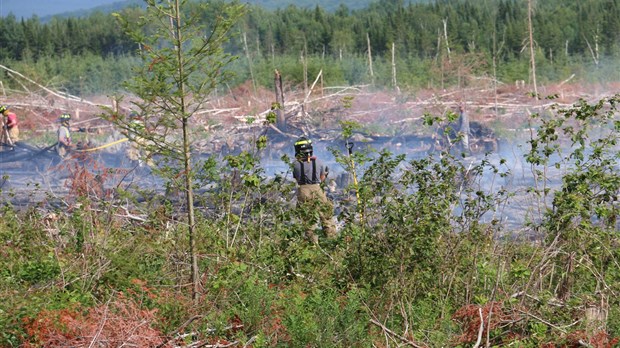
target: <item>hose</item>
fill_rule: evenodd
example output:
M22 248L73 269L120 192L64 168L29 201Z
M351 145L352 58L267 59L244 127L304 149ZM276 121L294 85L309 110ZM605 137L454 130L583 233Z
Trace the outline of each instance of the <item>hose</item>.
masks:
M117 140L110 143L106 144L93 148L84 149L78 150L73 150L71 151L80 152L90 152L99 150L118 144L124 142L128 140L128 138L124 138Z

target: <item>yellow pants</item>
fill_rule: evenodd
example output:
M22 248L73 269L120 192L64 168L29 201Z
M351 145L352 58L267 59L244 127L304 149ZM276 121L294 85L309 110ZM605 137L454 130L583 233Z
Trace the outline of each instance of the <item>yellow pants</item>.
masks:
M323 231L325 232L328 238L335 238L337 233L333 217L333 205L326 196L319 184L311 184L309 185L300 185L297 192L298 208L318 209L319 216L321 221ZM307 230L307 235L314 243L318 243L318 238L314 233L313 228Z
M19 130L17 126L14 126L8 129L9 136L12 142L14 143L19 141Z
M62 158L65 158L67 155L70 149L60 143L59 142L56 146L56 150L58 155Z
M133 139L132 138L126 153L128 158L133 161L136 161L144 163L150 167L154 167L154 163L151 157L144 148L147 144L146 139L139 137L137 137Z
M1 133L0 134L0 141L2 144L9 145L13 145L16 143L15 142L19 141L19 131L17 126L15 126L10 128L5 130L5 129L0 128Z

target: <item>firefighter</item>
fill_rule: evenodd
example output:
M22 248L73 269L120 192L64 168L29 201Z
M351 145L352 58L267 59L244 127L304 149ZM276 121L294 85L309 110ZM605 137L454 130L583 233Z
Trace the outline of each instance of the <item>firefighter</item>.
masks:
M127 137L131 143L127 149L127 155L130 160L138 163L138 166L142 167L145 163L151 168L154 164L152 160L145 149L147 145L147 140L141 135L146 131L145 125L139 114L135 111L131 111L129 115L129 121L127 127Z
M1 139L3 144L6 144L12 147L15 143L19 141L19 132L17 118L16 114L10 111L7 105L0 105L0 112L3 116L3 124L2 135Z
M317 210L323 229L328 238L334 238L336 235L336 228L333 219L333 205L326 196L320 185L326 178L328 173L327 168L323 166L322 162L313 155L313 149L311 140L303 136L294 143L296 161L294 162L293 175L298 184L297 197L297 207L303 209L308 208ZM318 244L318 236L313 232L314 223L313 226L307 230L307 236L313 243ZM314 212L306 211L307 216L313 216Z
M61 158L65 158L70 151L73 146L71 138L71 132L69 126L69 122L71 119L71 115L67 113L64 113L59 116L60 125L57 131L57 135L58 139L56 146L56 150L58 154Z

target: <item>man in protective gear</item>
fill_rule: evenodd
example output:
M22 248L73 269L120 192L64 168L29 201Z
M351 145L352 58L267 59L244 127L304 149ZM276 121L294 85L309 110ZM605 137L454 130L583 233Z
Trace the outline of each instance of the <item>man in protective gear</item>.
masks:
M71 115L67 113L62 113L59 118L60 125L57 131L57 135L58 139L56 147L57 154L62 158L65 158L70 151L73 146L71 138L71 132L69 126L69 122L71 118Z
M3 145L7 145L13 147L15 143L19 141L19 132L17 118L16 114L10 111L6 105L0 105L0 112L2 115L2 132L1 141Z
M313 155L313 149L311 140L303 136L294 143L296 161L294 162L293 175L298 184L297 199L298 208L305 209L316 209L316 211L304 211L308 216L314 216L316 212L321 220L322 228L328 238L334 238L336 235L336 227L333 218L333 205L326 196L320 185L326 178L328 173L327 168L323 166L322 162ZM310 240L318 245L318 238L313 229L314 223L307 231L307 235Z
M127 155L130 160L138 163L138 166L142 167L145 163L149 168L154 166L153 160L146 149L148 145L147 140L142 136L146 130L146 127L144 122L140 116L136 111L131 111L129 115L129 121L127 127L127 137L131 143L127 149Z

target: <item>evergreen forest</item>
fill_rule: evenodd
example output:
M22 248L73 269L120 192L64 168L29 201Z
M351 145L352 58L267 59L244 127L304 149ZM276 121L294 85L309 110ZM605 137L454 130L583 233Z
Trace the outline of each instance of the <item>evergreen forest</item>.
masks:
M241 58L229 67L237 75L231 84L238 84L253 79L257 85L271 86L273 70L278 68L289 81L301 83L304 79L300 56L306 61L308 76L315 76L322 68L327 85L343 85L371 84L379 87L393 87L392 68L392 52L398 78L397 83L400 89L439 88L461 84L463 75L485 76L509 84L517 80L531 81L528 30L528 2L523 0L439 1L428 3L406 3L401 0L381 0L363 9L351 10L344 5L331 12L319 7L309 9L292 5L283 9L269 10L256 6L250 6L245 16L238 23L225 50ZM36 81L76 95L88 95L117 92L121 83L131 72L138 47L122 31L110 13L96 12L84 17L55 17L44 23L35 17L19 21L10 15L0 22L0 63L23 73ZM575 74L576 81L601 82L620 79L617 64L620 53L620 5L617 0L591 0L585 1L550 0L536 2L532 12L532 31L538 79L540 83L563 81ZM206 10L191 1L184 10L202 17L206 23L212 22L219 10L226 2L212 0ZM139 18L144 10L138 6L119 11L130 18ZM369 50L373 60L372 75L369 67Z

